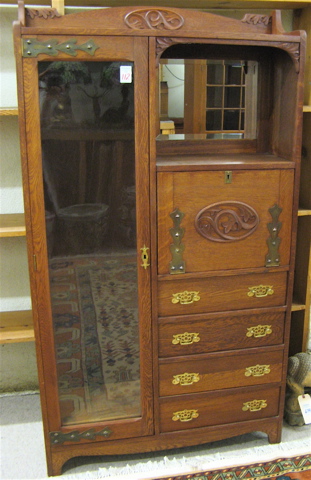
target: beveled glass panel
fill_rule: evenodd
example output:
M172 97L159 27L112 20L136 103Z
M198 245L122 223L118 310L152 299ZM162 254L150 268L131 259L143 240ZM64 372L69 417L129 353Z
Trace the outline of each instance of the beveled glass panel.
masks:
M68 62L39 62L39 83L43 172L52 315L53 319L61 418L64 425L137 417L141 414L140 385L136 227L136 213L133 63L129 62L87 62L72 61Z
M255 139L257 134L257 91L258 69L257 61L223 58L217 59L211 45L188 45L178 44L168 48L164 52L160 61L159 78L160 120L171 122L170 128L160 128L161 133L157 139L161 141L181 139L180 135L192 135L192 140L199 140L198 135L202 134L214 139L223 139L222 131L226 138L237 140L236 133L240 139ZM229 137L229 133L235 134Z

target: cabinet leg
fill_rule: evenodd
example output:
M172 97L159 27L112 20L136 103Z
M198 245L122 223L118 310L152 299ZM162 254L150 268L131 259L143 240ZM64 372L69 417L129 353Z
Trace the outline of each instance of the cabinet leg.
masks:
M61 457L56 456L52 457L51 461L48 462L47 468L48 472L48 476L60 476L62 473L62 469L64 462Z
M274 444L279 443L281 442L282 428L282 423L278 422L278 423L272 426L271 431L267 432L268 434L268 439L270 444Z

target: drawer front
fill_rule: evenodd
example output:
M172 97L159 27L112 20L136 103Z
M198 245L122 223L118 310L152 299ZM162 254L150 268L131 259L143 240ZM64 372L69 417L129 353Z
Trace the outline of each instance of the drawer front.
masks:
M169 432L213 425L218 425L271 417L278 415L280 390L278 387L263 388L257 387L245 388L229 393L227 391L179 396L175 397L164 397L160 399L160 432Z
M159 324L159 357L167 357L196 354L243 348L277 345L283 343L285 314L284 312L271 312L259 314L237 312L235 315L225 313L221 315L198 315L185 319L177 321L172 319L161 318Z
M266 349L262 352L253 353L249 351L237 354L217 355L201 355L195 357L191 356L185 359L161 360L159 366L159 396L165 396L219 390L225 388L231 388L281 382L282 372L283 349L269 350Z
M261 307L281 306L285 304L286 294L287 272L276 273L213 277L201 279L187 279L181 280L175 277L171 280L163 280L158 282L158 311L160 316L167 316L184 315L196 313L204 313L229 310L244 309L249 309Z
M183 272L190 273L242 268L255 268L269 266L266 256L268 252L267 240L270 236L269 224L276 222L280 241L278 248L277 263L281 265L289 265L293 190L293 170L261 170L242 171L234 170L232 174L232 183L225 183L225 171L176 172L158 173L158 274L176 273L171 271L172 251L172 243L177 245L173 230L182 229L183 258L184 264ZM173 213L178 207L179 217L174 221ZM176 259L176 269L180 268L180 261Z

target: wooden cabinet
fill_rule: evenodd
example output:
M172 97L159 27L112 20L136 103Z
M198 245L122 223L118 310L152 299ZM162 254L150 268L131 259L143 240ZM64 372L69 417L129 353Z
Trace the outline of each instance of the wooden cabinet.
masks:
M28 245L42 405L49 475L57 475L67 459L81 455L117 454L195 445L258 430L267 433L270 442L279 442L281 437L292 294L297 218L303 95L302 90L305 37L303 32L283 33L277 11L273 16L246 16L242 21L173 8L124 7L60 16L53 10L25 9L20 5L19 23L14 26L19 83L20 124L27 221L29 225ZM185 64L198 60L200 65L208 61L225 61L243 77L256 63L256 101L252 107L252 129L242 124L243 102L241 106L238 137L226 120L220 130L207 122L207 131L160 135L160 65Z

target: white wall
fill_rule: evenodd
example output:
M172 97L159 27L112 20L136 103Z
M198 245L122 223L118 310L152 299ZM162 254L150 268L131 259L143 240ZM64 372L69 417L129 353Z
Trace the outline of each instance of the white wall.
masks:
M30 293L26 246L26 239L22 237L0 238L0 311L31 309ZM24 211L22 188L18 126L18 116L1 116L0 121L0 213L18 213ZM34 342L27 343L7 344L0 346L0 391L23 390L37 389L38 385ZM0 107L12 107L17 106L17 94L12 32L12 23L17 17L17 7L1 7L0 14Z

